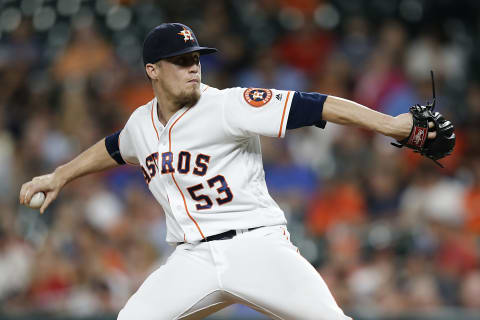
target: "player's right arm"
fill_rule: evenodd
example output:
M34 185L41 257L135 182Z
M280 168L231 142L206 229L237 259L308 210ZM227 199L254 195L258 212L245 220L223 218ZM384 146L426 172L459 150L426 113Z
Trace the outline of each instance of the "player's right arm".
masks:
M22 186L19 196L20 204L27 205L34 194L38 192L45 192L46 198L40 209L42 214L52 201L55 200L61 188L69 182L87 174L98 172L121 165L108 153L104 138L80 154L75 158L69 162L56 168L52 173L36 177Z
M55 200L63 186L71 181L83 176L115 167L127 163L135 164L139 162L136 155L135 138L137 132L139 120L138 119L139 113L135 111L130 117L123 129L101 140L80 154L75 158L69 162L56 168L52 173L36 177L23 185L20 191L19 198L20 204L28 205L33 195L38 192L44 192L46 196L45 200L40 209L42 214L54 199Z

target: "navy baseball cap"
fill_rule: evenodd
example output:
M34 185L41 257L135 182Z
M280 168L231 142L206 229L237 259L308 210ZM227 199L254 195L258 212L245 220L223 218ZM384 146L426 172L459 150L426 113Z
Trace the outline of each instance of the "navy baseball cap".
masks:
M201 54L210 54L218 51L217 49L213 48L199 46L198 42L192 30L187 26L180 23L163 23L151 30L146 37L143 46L143 59L144 65L151 63L155 63L161 59L167 58L192 52L198 52Z

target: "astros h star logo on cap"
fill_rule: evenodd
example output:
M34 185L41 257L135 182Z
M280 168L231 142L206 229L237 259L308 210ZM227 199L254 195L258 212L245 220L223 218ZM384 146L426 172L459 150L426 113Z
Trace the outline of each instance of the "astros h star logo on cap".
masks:
M191 31L185 28L180 32L176 34L183 36L184 37L184 41L187 42L189 40L194 41L194 39L192 35Z

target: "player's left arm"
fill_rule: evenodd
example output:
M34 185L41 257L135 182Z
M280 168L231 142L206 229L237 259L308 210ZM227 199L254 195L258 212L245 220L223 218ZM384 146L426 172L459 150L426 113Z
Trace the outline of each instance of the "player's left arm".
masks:
M339 124L355 126L371 130L384 135L389 136L397 140L401 140L409 136L413 125L413 121L411 113L404 113L394 117L371 109L355 102L345 99L328 95L323 106L322 117L323 120ZM436 133L430 131L427 137L434 138Z
M328 121L339 124L359 127L380 133L400 141L409 136L412 132L413 122L412 113L401 114L395 117L376 111L355 102L345 99L313 92L287 91L272 89L251 88L247 89L235 88L225 94L223 114L225 119L226 127L233 136L243 136L254 134L283 137L286 129L288 130L308 126L316 126L323 129ZM434 138L436 133L433 131L428 133L428 138Z
M404 113L395 117L376 111L358 103L342 98L316 93L295 92L292 103L287 125L287 129L293 129L304 126L313 125L323 128L327 121L343 125L358 127L371 130L398 140L402 140L410 135L413 125L413 121L411 113ZM428 138L434 138L436 133L434 132L428 132ZM429 125L433 126L433 122Z
M371 109L355 102L342 98L315 93L295 92L291 105L286 129L293 129L304 126L313 125L324 128L326 120L338 124L361 127L396 139L398 143L391 143L397 147L406 147L412 149L443 167L439 160L451 154L454 148L456 139L453 124L438 112L434 112L435 102L435 93L433 102L423 106L418 104L411 106L408 113L403 113L395 117Z

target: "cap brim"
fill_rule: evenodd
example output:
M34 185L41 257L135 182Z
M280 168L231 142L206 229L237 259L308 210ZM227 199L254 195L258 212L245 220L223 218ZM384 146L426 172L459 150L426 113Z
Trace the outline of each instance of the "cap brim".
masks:
M188 53L195 52L199 52L201 56L202 55L214 53L219 51L215 48L203 47L189 47L184 49L170 54L165 56L163 56L159 59L168 58L170 58L176 56L177 56Z

